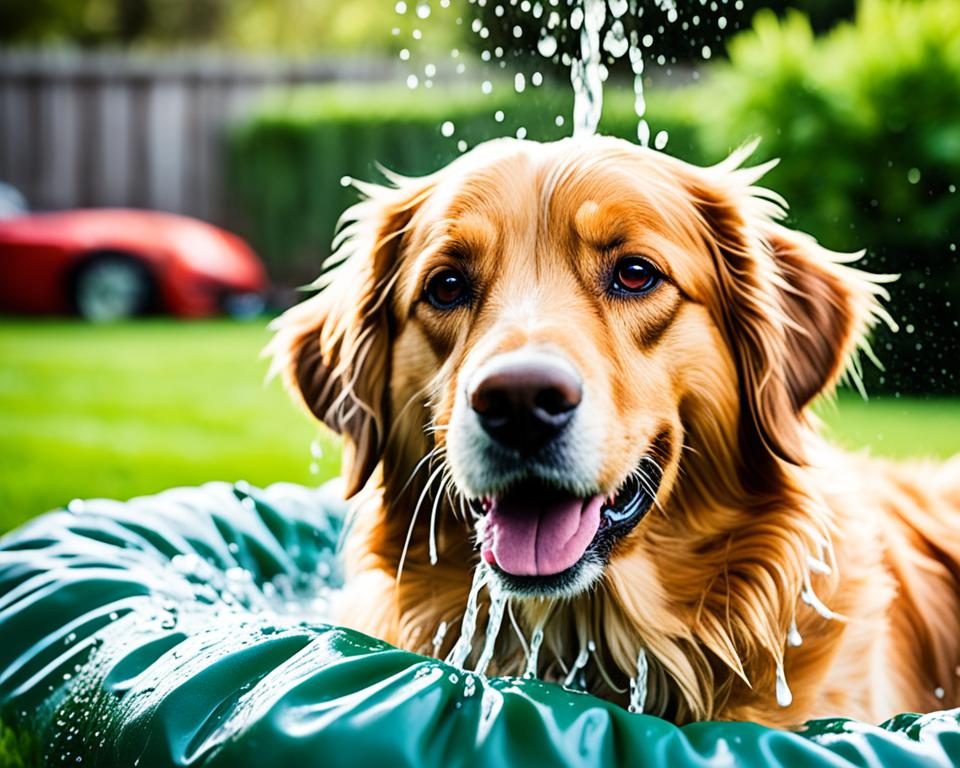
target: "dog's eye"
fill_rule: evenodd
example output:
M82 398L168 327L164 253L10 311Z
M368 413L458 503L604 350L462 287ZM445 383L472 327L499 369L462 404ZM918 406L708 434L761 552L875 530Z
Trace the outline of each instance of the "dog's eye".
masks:
M663 275L648 261L638 256L629 256L621 259L616 265L613 276L612 289L614 293L633 295L642 295L650 292L660 284Z
M466 278L459 272L453 269L444 269L430 278L425 289L425 296L432 306L440 310L450 309L463 303L468 297L468 288Z

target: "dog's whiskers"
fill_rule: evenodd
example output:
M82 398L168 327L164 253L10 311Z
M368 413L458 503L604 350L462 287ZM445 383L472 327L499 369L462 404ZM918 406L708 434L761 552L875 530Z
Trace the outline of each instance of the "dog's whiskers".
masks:
M446 465L440 465L429 477L418 499L413 511L398 566L396 581L398 585L401 579L404 566L420 508L429 491L430 488L436 478L444 469Z
M658 497L658 484L654 482L643 468L642 464L646 462L652 465L654 471L661 477L663 476L663 470L657 461L649 455L645 455L641 460L641 464L634 468L629 477L635 479L645 493L650 496L652 502L662 514L666 515L666 512Z
M443 497L446 494L449 501L449 487L451 483L451 478L447 467L444 463L440 468L443 472L440 483L440 487L435 496L431 512L429 535L429 556L431 565L435 565L438 561L438 557L436 537L436 524L438 508Z
M398 496L403 494L409 487L418 472L424 465L429 463L434 459L443 455L446 449L445 446L436 446L432 449L418 461L411 474L399 492Z

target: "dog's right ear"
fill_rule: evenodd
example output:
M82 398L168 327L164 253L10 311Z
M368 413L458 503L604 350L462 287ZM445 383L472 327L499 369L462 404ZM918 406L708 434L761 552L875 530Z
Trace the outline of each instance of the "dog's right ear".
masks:
M391 296L401 258L401 241L415 211L430 190L424 180L402 182L396 189L364 185L360 189L367 197L344 214L345 224L334 243L333 268L318 283L321 292L284 313L271 327L276 333L264 353L273 356L271 372L281 372L289 390L321 421L343 438L343 473L348 498L358 492L366 483L380 461L389 420L388 389L392 335Z

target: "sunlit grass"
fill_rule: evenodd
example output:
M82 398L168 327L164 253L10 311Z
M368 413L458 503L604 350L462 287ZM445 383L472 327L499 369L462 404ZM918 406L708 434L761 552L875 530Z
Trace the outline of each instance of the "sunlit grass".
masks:
M281 480L315 484L337 472L338 452L334 443L326 439L313 474L310 444L321 432L289 399L277 381L264 387L265 362L257 356L269 336L263 325L222 322L183 323L165 320L105 327L62 321L35 322L0 320L0 530L11 528L31 516L80 497L102 496L123 499L177 485L197 484L210 480L248 480L258 486ZM846 394L836 404L819 408L837 442L852 449L867 446L877 455L946 457L960 450L960 400L925 400L882 397L866 402Z
M79 323L0 321L0 529L7 529L33 515L80 497L102 496L124 499L174 486L209 481L246 479L257 485L283 480L314 484L336 472L338 453L332 443L326 444L315 474L311 473L311 443L320 432L291 401L277 381L263 385L267 362L257 357L269 336L263 325L222 322L185 323L160 321L97 328Z
M851 392L844 392L833 402L821 402L816 409L826 424L826 433L837 444L850 449L869 448L871 454L895 458L946 458L960 452L960 398L938 398L896 397L891 394L872 395L868 401Z

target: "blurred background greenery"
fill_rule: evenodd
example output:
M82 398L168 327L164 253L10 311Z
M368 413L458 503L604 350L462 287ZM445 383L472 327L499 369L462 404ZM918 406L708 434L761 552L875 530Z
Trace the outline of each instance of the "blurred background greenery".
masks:
M643 0L645 22L656 34L648 52L648 117L654 132L668 131L666 151L697 163L713 163L754 135L763 138L755 159L782 158L764 182L791 202L790 221L838 251L865 248L867 269L902 274L889 303L901 332L879 331L872 343L887 370L866 369L869 403L846 393L822 412L837 441L890 456L947 456L960 450L960 254L960 4L954 0L882 0L719 3L718 13L701 0L678 4L679 22L664 25L661 3ZM519 17L514 2L498 17L495 3L431 2L430 18L395 13L396 0L6 0L0 4L0 46L74 46L82 49L147 51L172 58L199 49L393 61L399 72L383 82L307 84L272 92L227 127L222 138L224 193L235 212L234 226L253 243L277 284L294 286L316 276L342 210L357 198L342 178L378 179L377 163L406 174L430 172L484 139L523 131L541 141L568 134L572 97L563 66L534 54L535 37L511 35ZM337 470L337 446L324 436L311 456L318 431L275 384L263 387L264 362L256 357L268 337L263 323L153 321L100 328L64 321L0 320L0 530L76 496L123 497L211 479L318 482ZM611 63L601 131L636 138L631 84ZM542 72L544 84L515 93L513 72ZM471 32L474 18L491 31L485 40ZM416 90L403 84L407 73L420 77ZM484 53L500 46L502 55L484 63ZM440 132L444 121L454 124L453 136ZM560 53L576 43L560 36Z

